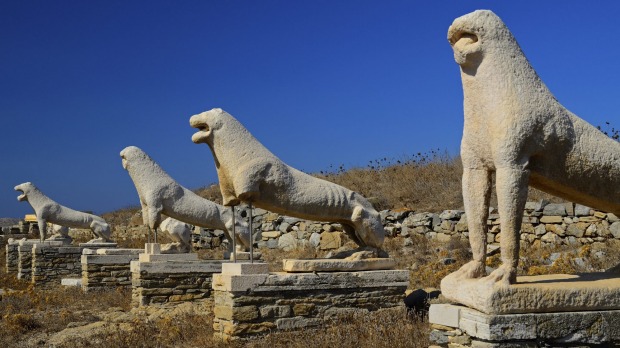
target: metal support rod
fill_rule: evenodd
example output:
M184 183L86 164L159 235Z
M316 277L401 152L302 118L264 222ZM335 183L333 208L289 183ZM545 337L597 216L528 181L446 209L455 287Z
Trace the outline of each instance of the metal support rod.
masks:
M147 225L148 229L147 236L147 243L151 243L151 230L150 225Z
M233 262L235 263L237 262L236 247L236 239L235 224L236 226L235 217L235 207L231 205L232 219L232 232L231 230L232 236L232 254Z
M157 226L154 230L154 243L156 244L158 243L157 239L158 240L157 236L158 236L157 230Z
M250 261L252 265L254 263L253 248L254 241L253 236L253 219L252 208L252 204L250 201L249 206L249 220L250 240Z

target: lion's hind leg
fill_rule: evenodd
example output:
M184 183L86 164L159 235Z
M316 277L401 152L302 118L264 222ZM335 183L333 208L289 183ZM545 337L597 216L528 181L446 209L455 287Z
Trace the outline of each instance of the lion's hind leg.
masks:
M90 224L90 229L92 230L96 237L98 237L101 241L102 242L112 242L111 237L111 232L110 227L108 223L96 220L92 220L94 221Z

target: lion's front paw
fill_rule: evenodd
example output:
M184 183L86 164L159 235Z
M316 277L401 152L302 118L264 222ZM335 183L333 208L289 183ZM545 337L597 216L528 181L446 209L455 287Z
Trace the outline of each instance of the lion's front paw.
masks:
M458 278L467 278L465 279L480 278L486 275L486 269L484 264L480 261L472 260L461 267L461 268L452 274Z
M497 269L492 272L489 276L485 277L485 281L487 281L499 284L503 286L508 286L508 285L516 283L516 276L517 272L516 268L503 264Z

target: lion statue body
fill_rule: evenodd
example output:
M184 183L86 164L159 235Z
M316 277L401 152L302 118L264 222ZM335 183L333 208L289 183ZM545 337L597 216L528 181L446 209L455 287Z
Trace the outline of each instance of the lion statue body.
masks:
M488 276L488 280L506 285L516 282L516 274L519 255L519 234L529 185L562 198L615 214L620 214L620 144L607 136L563 107L550 92L529 63L512 34L500 18L490 11L476 11L455 20L448 31L448 39L453 49L456 62L460 65L464 97L464 128L461 146L461 155L464 169L462 185L469 230L469 237L474 259L452 275L454 277L477 278L485 275L486 235L493 173L495 173L499 215L501 219L501 241L502 265Z
M47 233L47 222L67 227L76 228L90 228L97 238L90 241L87 243L112 242L110 238L111 232L109 224L102 218L98 216L74 210L61 205L43 194L36 186L29 182L15 186L14 190L23 192L18 197L18 201L28 201L34 210L37 218L40 234L41 241L45 240Z
M260 208L280 214L316 221L332 221L341 223L345 231L358 245L364 247L381 248L385 233L378 213L364 197L357 193L341 186L309 175L287 165L256 140L244 126L229 114L220 109L213 109L191 117L189 125L200 130L192 136L193 143L206 143L211 149L215 162L224 204L233 206L242 202L251 203Z
M161 222L160 227L162 231L168 232L173 242L161 247L161 252L165 254L168 253L189 253L191 249L191 230L189 225L181 221L168 217Z
M120 152L123 168L127 170L137 190L142 208L143 223L154 230L160 226L162 214L185 223L205 228L218 229L226 231L232 239L233 217L231 209L220 205L201 197L182 186L171 177L142 150L134 146L129 146ZM235 228L237 239L246 248L250 248L250 232L248 226L239 213L235 211Z
M72 240L73 240L69 235L69 229L68 227L55 224L51 224L51 230L53 233L50 237L45 240L52 241L61 241L65 243L66 244L71 244Z

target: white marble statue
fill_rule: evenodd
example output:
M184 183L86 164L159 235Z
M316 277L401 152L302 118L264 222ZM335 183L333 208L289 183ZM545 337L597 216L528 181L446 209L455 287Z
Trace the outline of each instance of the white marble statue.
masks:
M452 275L475 279L484 276L488 209L492 186L492 173L496 174L496 186L501 224L501 241L502 265L488 276L487 280L506 285L515 282L519 255L519 234L529 185L562 198L608 212L620 214L620 144L606 136L594 127L564 108L546 87L528 61L512 34L500 18L490 11L476 11L453 20L448 32L448 40L454 51L454 58L460 66L464 97L464 129L461 147L461 154L464 170L462 183L465 208L468 220L470 242L474 259Z
M61 241L65 243L66 244L71 244L72 240L73 240L69 235L69 229L68 227L55 224L51 224L52 235L48 238L45 240L54 241Z
M382 246L385 234L379 214L363 196L339 185L311 176L285 164L254 138L244 126L229 114L220 109L213 109L190 117L190 125L200 130L192 136L193 143L206 143L210 148L214 158L224 205L233 206L242 202L251 203L260 208L284 215L319 221L332 221L341 223L346 232L358 245L378 248Z
M34 210L37 218L40 234L41 242L45 239L47 232L47 222L67 227L78 228L90 228L97 238L87 242L90 243L113 242L110 238L111 233L109 224L102 218L98 216L74 210L67 207L63 206L49 198L30 182L27 182L22 184L15 186L14 190L23 192L17 197L19 201L28 201Z
M137 190L142 208L143 223L154 230L160 226L162 214L186 223L201 227L227 231L232 238L233 217L231 209L220 205L201 197L182 186L171 177L142 150L134 146L129 146L120 152L123 168L127 170ZM235 216L235 229L237 240L246 248L250 248L250 233L248 225L237 210Z
M160 227L163 232L168 232L173 242L162 246L160 251L164 254L169 253L189 253L191 249L191 229L189 225L181 221L168 217L161 222Z

